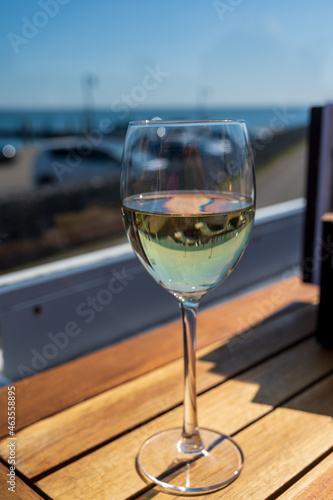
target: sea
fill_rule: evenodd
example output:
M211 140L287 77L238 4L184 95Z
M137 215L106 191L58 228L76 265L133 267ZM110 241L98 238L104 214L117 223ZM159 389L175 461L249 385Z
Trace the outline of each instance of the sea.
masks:
M256 107L186 107L127 108L123 105L118 111L106 108L102 109L84 109L0 110L0 145L10 144L17 148L24 146L26 142L38 142L43 134L58 135L81 133L88 129L97 128L104 132L110 131L112 127L126 127L129 121L144 120L158 117L165 120L224 119L244 119L251 135L259 135L266 129L276 132L298 127L306 127L309 122L310 107L279 105Z

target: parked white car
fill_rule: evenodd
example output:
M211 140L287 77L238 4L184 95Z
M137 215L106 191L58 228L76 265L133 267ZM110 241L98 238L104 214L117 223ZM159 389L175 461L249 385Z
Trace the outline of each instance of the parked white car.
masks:
M114 177L116 179L120 177L121 162L123 149L123 142L119 140L108 140L98 141L88 137L75 136L56 139L46 140L42 145L39 152L36 156L32 169L34 184L38 186L50 184L63 183L70 183L102 176Z

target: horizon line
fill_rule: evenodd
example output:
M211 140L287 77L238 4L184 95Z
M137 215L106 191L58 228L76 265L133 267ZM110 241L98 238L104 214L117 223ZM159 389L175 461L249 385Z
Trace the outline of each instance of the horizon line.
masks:
M171 110L195 110L206 111L220 109L240 108L244 109L263 108L289 107L300 108L311 108L315 106L321 106L328 104L329 100L324 103L283 103L279 102L275 103L251 103L217 104L202 105L192 104L182 105L163 103L165 104L148 105L145 107L140 107L133 109L132 115L142 111L151 110L156 110L157 108ZM95 106L94 108L88 109L83 106L77 105L70 106L66 104L62 105L57 105L52 105L42 107L38 105L34 106L30 106L0 105L0 113L4 112L13 111L81 111L88 112L105 111L107 108L109 112L117 113L117 110L112 110L109 104Z

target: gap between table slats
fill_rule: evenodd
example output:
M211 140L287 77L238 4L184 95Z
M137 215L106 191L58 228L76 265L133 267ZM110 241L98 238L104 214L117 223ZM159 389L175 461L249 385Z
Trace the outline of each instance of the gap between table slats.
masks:
M0 462L0 490L1 500L41 500L43 497L40 496L15 474L14 487L14 491L7 489L13 486L8 483L9 479L8 475L10 471L5 465Z
M332 453L321 461L312 469L292 486L284 493L278 497L281 500L312 500L316 499L325 500L332 500L333 492L333 453Z

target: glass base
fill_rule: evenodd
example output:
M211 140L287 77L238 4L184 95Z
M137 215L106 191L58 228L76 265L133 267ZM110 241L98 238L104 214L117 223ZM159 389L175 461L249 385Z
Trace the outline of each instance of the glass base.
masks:
M177 428L159 433L150 438L142 445L137 458L137 467L142 477L148 482L152 482L167 491L180 493L184 495L189 494L201 494L215 491L227 485L236 479L239 475L243 466L243 455L241 450L233 440L223 434L207 429L200 429L200 435L204 446L202 450L194 452L182 452L180 439L183 429Z

